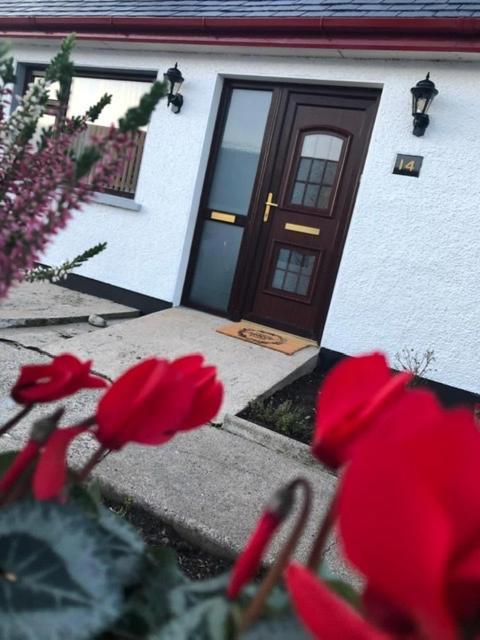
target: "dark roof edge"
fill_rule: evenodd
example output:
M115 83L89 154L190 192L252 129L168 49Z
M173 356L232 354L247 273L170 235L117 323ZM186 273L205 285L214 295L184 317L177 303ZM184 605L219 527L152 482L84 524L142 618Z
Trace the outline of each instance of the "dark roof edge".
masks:
M59 38L75 31L79 40L93 40L146 43L207 45L334 49L464 52L480 52L480 18L457 17L447 18L413 18L329 17L307 18L209 18L119 17L114 16L96 17L16 17L0 16L0 36L11 38Z

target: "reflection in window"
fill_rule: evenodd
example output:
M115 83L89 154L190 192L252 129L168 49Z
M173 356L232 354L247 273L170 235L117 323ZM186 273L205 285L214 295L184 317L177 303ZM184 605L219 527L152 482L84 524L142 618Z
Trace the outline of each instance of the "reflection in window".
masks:
M338 166L344 142L338 137L326 134L308 134L304 138L291 198L291 203L297 205L310 208L327 209L329 204L333 186L337 176Z
M242 89L233 90L222 140L216 163L213 180L208 202L208 208L240 215L247 215L261 150L271 99L271 91Z
M75 75L72 81L68 102L67 117L83 115L106 93L112 96L111 104L106 106L95 123L88 123L85 131L80 134L74 146L74 150L78 155L84 147L90 143L92 136L104 136L112 124L116 124L129 108L139 105L140 97L150 89L151 79L121 79L112 77L108 78L87 76L83 75ZM136 145L127 162L123 163L117 175L113 177L106 191L128 197L134 197L142 156L146 132L146 127L142 127L135 135L136 139ZM41 118L39 123L40 127L51 127L61 115L62 106L57 98L58 83L54 83L50 89L46 114ZM33 82L43 75L44 71L33 71Z
M315 256L291 249L281 248L278 253L271 286L273 288L303 296L307 295L315 263Z

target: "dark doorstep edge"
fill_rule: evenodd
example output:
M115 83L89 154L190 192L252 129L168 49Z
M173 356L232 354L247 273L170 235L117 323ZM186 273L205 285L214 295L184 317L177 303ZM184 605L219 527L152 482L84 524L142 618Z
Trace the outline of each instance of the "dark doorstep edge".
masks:
M116 303L125 305L139 310L142 315L164 310L173 307L172 303L146 295L103 282L81 275L69 273L66 279L54 283L65 288L105 299Z
M462 405L473 406L480 401L480 395L466 390L450 386L439 382L424 378L422 383L433 391L444 405L448 407ZM334 366L343 359L348 356L343 353L321 347L317 366L322 373L327 373Z

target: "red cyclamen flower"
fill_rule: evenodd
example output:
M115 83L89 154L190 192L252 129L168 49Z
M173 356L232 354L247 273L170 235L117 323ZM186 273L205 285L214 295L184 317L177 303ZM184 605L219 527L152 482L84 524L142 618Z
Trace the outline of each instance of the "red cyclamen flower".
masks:
M29 440L21 451L16 456L11 464L0 479L0 495L8 493L30 464L35 459L42 445L34 440Z
M281 518L276 514L271 512L266 511L260 518L253 532L250 536L243 550L234 565L227 589L227 597L233 599L237 597L244 586L250 582L258 572L263 555L281 522Z
M326 378L318 397L317 406L316 423L312 446L313 455L325 464L333 468L337 468L348 460L359 438L372 428L376 418L387 408L394 409L396 404L408 393L406 385L412 376L408 373L392 375L382 354L375 353L370 355L345 359L333 369Z
M103 379L90 373L91 367L91 361L83 362L71 354L62 354L54 358L51 363L39 365L26 365L21 368L20 375L10 394L17 403L27 405L54 401L68 396L82 389L93 388L102 388L107 386L107 382Z
M216 378L216 367L203 366L203 357L199 355L190 355L170 362L156 358L150 358L130 368L114 382L100 400L95 418L97 425L92 431L104 449L117 450L131 442L150 445L157 445L167 442L178 432L185 431L201 426L211 420L220 408L223 396L223 386ZM38 466L34 481L34 495L40 499L52 498L61 494L66 478L66 454L70 442L82 432L89 430L88 426L60 429L48 441Z
M147 359L131 368L115 381L99 402L96 417L98 425L96 435L100 443L107 449L119 449L129 442L152 445L157 445L169 441L177 432L189 430L204 424L213 418L220 408L223 396L223 386L216 378L216 368L209 366L203 366L203 356L194 354L180 358L171 362L156 358Z
M401 630L411 638L443 640L455 640L460 637L460 629L477 628L480 602L480 486L478 479L480 464L480 433L469 410L445 411L428 392L415 392L399 412L385 416L385 423L375 430L357 451L345 471L340 491L338 512L341 537L347 558L367 578L364 605L370 620L396 637L402 637Z
M316 640L388 640L390 637L376 629L363 619L361 615L336 594L331 591L325 584L306 568L296 563L291 563L287 568L285 575L286 584L296 613L303 624Z
M267 548L278 528L287 516L293 504L293 485L290 483L276 492L269 502L248 539L244 548L234 564L227 589L227 597L233 599L237 597L245 585L253 579L259 570L262 559Z

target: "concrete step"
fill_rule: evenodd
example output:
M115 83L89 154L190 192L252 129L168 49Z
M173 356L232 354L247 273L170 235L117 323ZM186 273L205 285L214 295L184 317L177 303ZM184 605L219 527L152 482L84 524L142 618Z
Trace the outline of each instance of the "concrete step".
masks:
M79 357L93 359L95 370L111 378L118 376L122 371L139 360L152 355L169 359L175 358L188 353L197 352L204 354L207 362L218 367L218 374L225 386L225 400L218 422L223 422L224 413L237 414L254 398L270 394L313 369L317 360L318 348L313 346L306 347L291 356L217 333L215 329L225 323L224 319L187 308L180 307L158 312L92 333L78 336L68 341L68 348ZM66 343L62 340L45 346L45 351L53 355L65 351Z
M43 326L71 323L86 322L91 314L95 314L107 319L133 318L139 316L139 311L130 307L112 302L104 299L74 291L49 283L21 283L11 290L8 297L0 302L0 329L5 328Z

